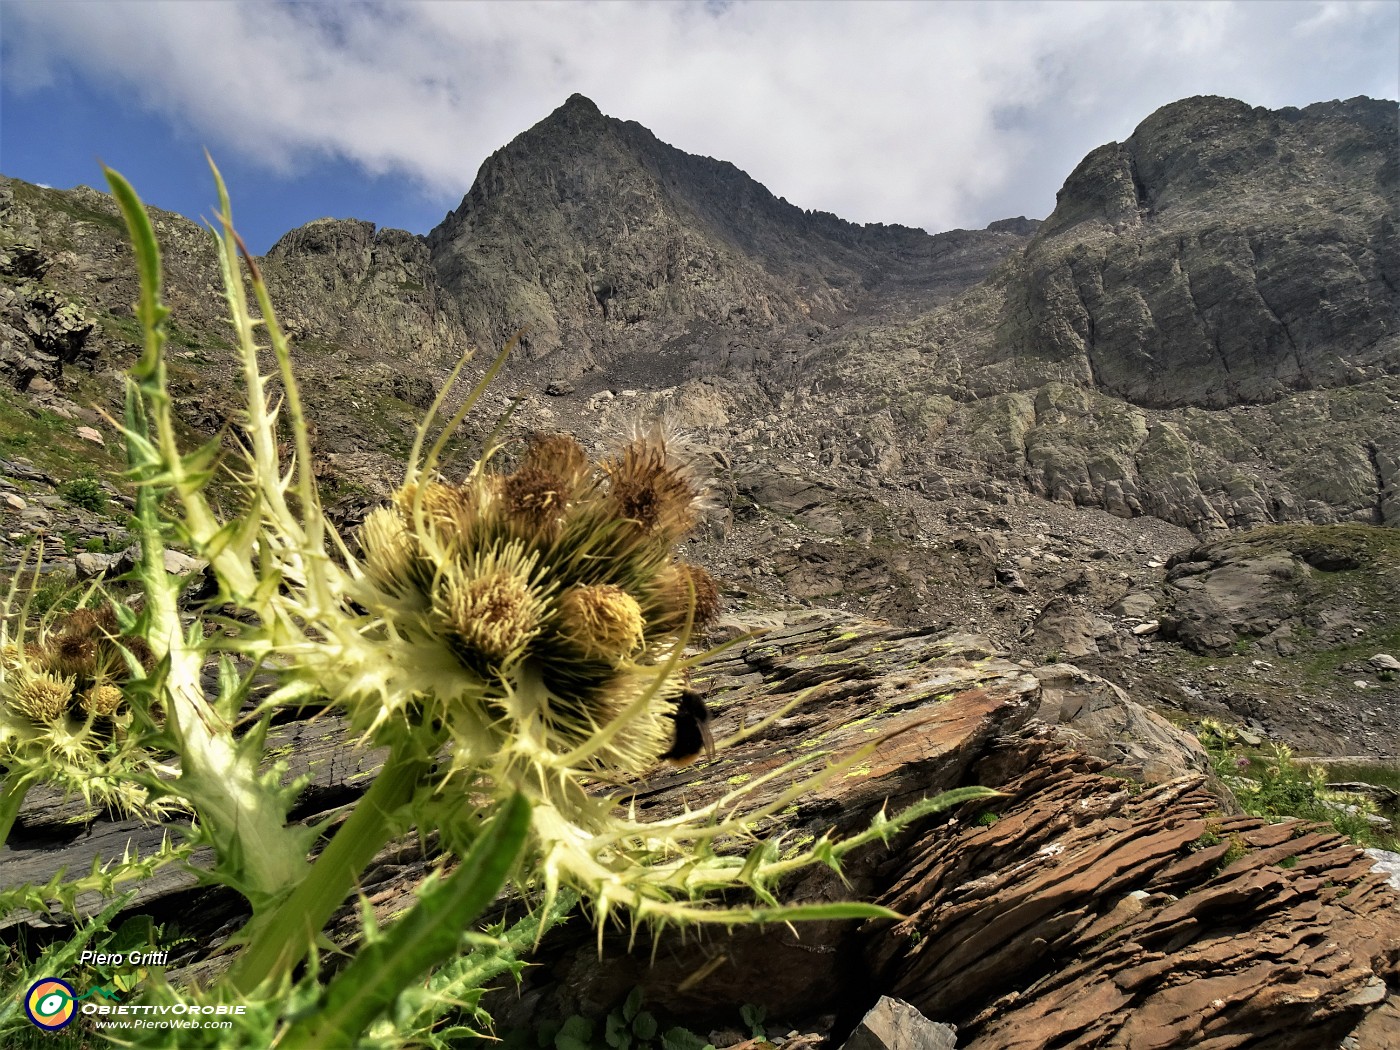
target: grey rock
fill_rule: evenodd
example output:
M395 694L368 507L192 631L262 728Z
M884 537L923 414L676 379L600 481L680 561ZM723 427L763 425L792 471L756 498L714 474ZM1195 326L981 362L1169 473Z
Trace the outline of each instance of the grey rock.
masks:
M205 560L193 557L180 551L167 549L164 553L163 560L165 571L172 575L184 576L200 571L208 564ZM113 560L112 567L118 573L130 572L139 564L141 556L141 548L139 544L134 544L119 554L110 556Z
M1004 564L996 568L996 579L998 583L1005 587L1013 593L1022 594L1029 594L1030 590L1017 568L1011 565Z
M904 1001L883 995L875 1006L871 1008L851 1035L843 1045L841 1050L955 1050L957 1039L957 1030L948 1025L931 1021L916 1009Z
M1053 727L1056 738L1066 746L1098 756L1138 782L1159 783L1210 769L1210 759L1195 736L1176 728L1171 723L1132 700L1122 689L1103 678L1066 663L1040 666L1031 671L1041 683L1042 695L1035 717Z
M1148 616L1158 604L1159 599L1155 594L1148 592L1134 591L1122 597L1110 607L1109 612L1115 615L1133 619L1142 619Z
M1110 623L1078 608L1067 597L1056 597L1046 605L1028 632L1026 643L1038 652L1072 659L1100 652L1099 641L1113 634L1114 628Z
M1385 875L1387 881L1396 891L1400 893L1400 853L1376 848L1368 848L1364 852L1373 862L1371 870Z
M1338 587L1333 577L1356 572L1372 579L1380 590L1374 600L1386 600L1394 585L1386 583L1398 549L1394 530L1360 525L1328 526L1288 525L1240 532L1171 557L1162 592L1164 610L1161 615L1163 631L1197 653L1221 653L1247 641L1289 656L1305 641L1318 649L1353 642L1360 628L1348 589Z
M94 552L81 552L74 557L74 562L79 579L90 579L109 573L121 559L120 555L98 553Z
M1382 653L1371 656L1368 662L1373 667L1379 670L1400 671L1400 661L1391 655Z

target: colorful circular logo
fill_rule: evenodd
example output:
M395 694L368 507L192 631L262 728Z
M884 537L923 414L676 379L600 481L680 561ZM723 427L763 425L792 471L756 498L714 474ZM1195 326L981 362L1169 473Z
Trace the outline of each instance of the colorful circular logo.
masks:
M72 1022L76 1012L75 1002L76 992L67 982L53 978L44 978L32 985L25 996L25 1009L30 1021L38 1027L47 1031L58 1031Z

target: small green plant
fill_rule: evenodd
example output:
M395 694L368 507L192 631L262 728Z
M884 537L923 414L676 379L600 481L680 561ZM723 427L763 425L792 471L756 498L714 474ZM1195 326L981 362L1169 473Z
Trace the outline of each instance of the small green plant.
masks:
M98 514L107 506L107 497L100 481L92 474L84 474L65 483L59 489L60 494L68 503Z
M34 583L27 596L30 615L37 617L73 609L77 606L81 594L77 579L72 572L60 571L45 571Z
M1197 736L1214 761L1216 772L1247 814L1278 820L1294 817L1331 825L1336 831L1362 845L1388 847L1394 840L1380 832L1371 818L1377 810L1373 802L1360 795L1327 789L1327 770L1319 764L1304 765L1295 761L1292 749L1281 743L1255 749L1245 747L1236 729L1212 719L1205 719L1197 727Z
M767 1033L763 1025L767 1012L764 1006L748 1003L742 1006L740 1010L740 1017L744 1024L749 1027L752 1039L763 1041L767 1041Z
M990 811L985 811L976 818L977 825L984 827L991 827L996 825L1000 819L999 815Z
M1192 853L1219 845L1222 840L1220 836L1218 827L1214 826L1209 822L1206 823L1205 830L1188 846Z
M659 1027L654 1015L648 1011L641 1009L642 999L641 989L637 988L630 993L620 1010L609 1014L605 1022L605 1039L608 1046L621 1050L630 1050L649 1046L658 1033Z
M1237 833L1232 833L1229 838L1228 845L1220 861L1220 869L1223 870L1249 853L1251 849L1242 836Z

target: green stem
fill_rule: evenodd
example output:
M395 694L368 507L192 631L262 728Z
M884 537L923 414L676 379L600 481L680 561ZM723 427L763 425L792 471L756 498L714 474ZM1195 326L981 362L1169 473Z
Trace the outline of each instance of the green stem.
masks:
M0 845L6 842L30 787L33 782L31 778L23 775L14 775L0 782Z
M471 927L500 891L528 838L531 804L517 792L498 809L495 816L450 877L424 887L416 905L380 938L369 943L329 985L322 1008L293 1025L277 1045L284 1050L315 1050L324 1046L354 1046L362 1032L425 972L458 952L464 931Z
M362 872L394 832L393 815L410 801L417 785L432 763L416 756L423 754L410 742L396 744L379 775L290 896L267 918L230 971L226 983L238 994L247 996L269 979L282 980L305 958L331 915L340 906Z

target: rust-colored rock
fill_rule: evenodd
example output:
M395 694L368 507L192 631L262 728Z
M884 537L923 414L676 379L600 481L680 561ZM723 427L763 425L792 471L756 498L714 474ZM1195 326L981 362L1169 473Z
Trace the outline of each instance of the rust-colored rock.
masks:
M1188 777L1146 789L1094 772L1098 763L1063 753L1043 761L1008 784L997 822L989 827L939 828L903 856L901 877L885 901L910 918L891 929L871 933L870 958L890 991L936 1020L957 1024L963 1050L1013 1050L1045 1047L1220 1048L1249 1045L1306 1050L1338 1045L1400 975L1400 914L1395 897L1360 852L1334 834L1294 821L1272 825L1255 818L1224 816L1200 777Z

